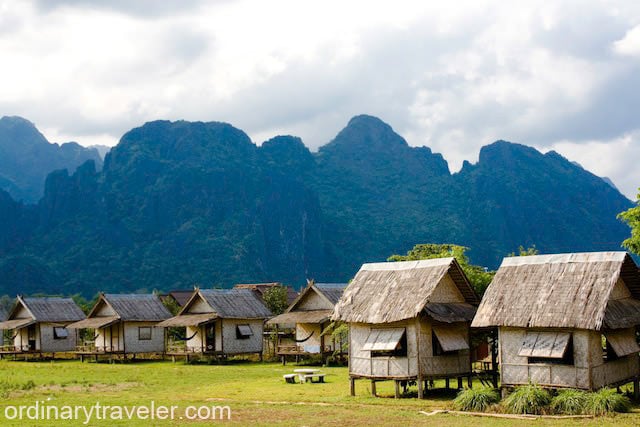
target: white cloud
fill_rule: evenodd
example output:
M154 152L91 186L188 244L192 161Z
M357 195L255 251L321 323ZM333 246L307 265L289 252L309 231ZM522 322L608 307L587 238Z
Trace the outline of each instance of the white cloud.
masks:
M632 56L640 56L640 25L636 25L636 26L629 30L622 39L618 40L613 43L613 48L615 52L621 55Z

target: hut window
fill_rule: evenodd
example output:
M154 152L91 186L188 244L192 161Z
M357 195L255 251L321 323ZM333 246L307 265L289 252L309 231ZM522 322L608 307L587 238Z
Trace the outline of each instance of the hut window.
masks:
M607 360L614 360L619 357L623 357L630 354L639 353L640 349L635 338L635 334L633 330L623 330L619 331L613 331L605 333L606 352Z
M574 365L572 338L571 334L567 332L527 332L525 336L521 347L517 356L528 357L528 364L557 364Z
M371 352L371 357L405 357L407 354L407 345L406 332L404 328L390 328L388 329L372 329L369 334L362 349Z
M434 326L432 330L432 347L433 355L436 356L447 354L452 354L461 350L468 350L469 346L464 333L462 330L456 327Z
M142 326L138 328L139 336L139 340L142 341L151 340L152 338L152 328L148 326Z
M240 324L236 326L236 338L239 339L249 339L252 335L253 337L253 332L249 324Z
M54 327L53 330L53 336L55 340L58 340L67 339L69 334L67 329L64 327Z

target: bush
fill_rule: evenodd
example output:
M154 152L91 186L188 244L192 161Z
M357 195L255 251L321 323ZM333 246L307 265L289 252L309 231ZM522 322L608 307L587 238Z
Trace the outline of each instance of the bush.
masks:
M551 401L551 396L547 391L534 384L529 384L529 385L516 388L508 397L503 400L503 405L507 411L507 412L517 414L535 414L537 415L546 413L547 408Z
M552 400L550 406L553 412L558 414L577 415L584 413L589 399L589 393L579 390L569 389L560 391Z
M589 395L585 410L586 413L594 415L600 415L611 414L615 412L629 412L631 408L630 400L625 396L617 393L615 389L604 388L596 392L589 394Z
M454 399L453 404L456 409L464 411L484 412L490 405L497 403L500 399L499 395L495 390L488 388L480 388L478 389L467 389L459 392L456 398Z

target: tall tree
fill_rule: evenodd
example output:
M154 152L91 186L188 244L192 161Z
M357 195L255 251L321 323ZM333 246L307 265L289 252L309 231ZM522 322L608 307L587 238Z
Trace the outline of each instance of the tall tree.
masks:
M640 190L639 188L638 200L635 207L633 207L619 214L618 217L624 221L631 229L631 236L623 241L623 246L636 254L640 254Z

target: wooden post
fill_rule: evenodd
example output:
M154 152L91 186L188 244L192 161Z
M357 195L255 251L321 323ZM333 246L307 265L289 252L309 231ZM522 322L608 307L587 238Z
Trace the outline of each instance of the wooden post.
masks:
M473 378L471 374L469 374L469 376L467 378L468 384L468 388L471 389L472 389L473 386L472 379Z
M635 377L633 383L633 395L635 400L638 401L640 398L640 379L637 377Z
M400 396L399 382L398 380L394 380L395 386L395 397L397 400Z
M449 377L446 377L445 382L445 389L448 390L450 389L450 381Z
M463 389L463 381L462 377L458 377L457 380L458 384L458 388L459 390Z
M354 377L350 377L350 394L351 396L355 396L355 379Z
M491 333L491 363L492 377L492 381L494 388L498 387L498 365L497 361L498 355L498 339L497 335L498 333L497 329L493 329Z
M375 380L371 380L371 392L372 396L377 397L376 388Z
M418 397L419 399L423 399L424 398L424 394L423 385L424 385L423 380L420 376L418 379Z

